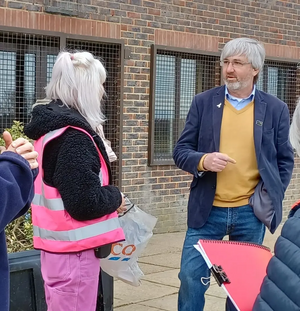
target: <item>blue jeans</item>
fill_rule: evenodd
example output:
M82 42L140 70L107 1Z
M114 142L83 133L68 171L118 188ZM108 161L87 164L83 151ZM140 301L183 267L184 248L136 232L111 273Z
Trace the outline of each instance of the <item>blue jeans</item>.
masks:
M217 207L213 206L208 219L204 226L198 229L188 228L183 247L179 277L181 283L178 298L178 311L202 311L204 307L205 301L204 295L210 284L204 286L200 280L203 277L210 277L210 272L204 260L199 252L195 249L193 245L197 244L199 239L204 239L221 240L228 234L229 240L238 241L244 241L262 244L265 233L265 228L264 224L260 222L254 214L252 207L248 205L238 207L230 208ZM233 310L229 301L226 308Z

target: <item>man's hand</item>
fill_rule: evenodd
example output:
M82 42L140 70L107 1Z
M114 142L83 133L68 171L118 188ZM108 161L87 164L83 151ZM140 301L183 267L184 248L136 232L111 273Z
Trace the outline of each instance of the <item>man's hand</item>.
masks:
M15 152L16 153L20 155L28 161L31 168L32 169L38 168L38 164L37 160L38 154L34 149L33 145L27 140L23 138L19 138L12 142L12 138L10 133L6 131L3 134L3 138L5 142L5 147L1 147L1 153L7 151Z
M222 172L228 163L236 164L236 161L228 156L228 155L222 153L214 152L215 153L211 153L207 154L203 162L203 166L205 170L207 170L215 172Z

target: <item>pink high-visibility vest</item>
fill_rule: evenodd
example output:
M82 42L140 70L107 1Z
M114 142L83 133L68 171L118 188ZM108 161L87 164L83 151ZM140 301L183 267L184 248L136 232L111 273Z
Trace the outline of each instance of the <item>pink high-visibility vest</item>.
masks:
M39 173L35 181L35 195L32 204L32 211L33 235L34 248L52 252L62 253L75 252L99 247L114 242L125 240L124 233L119 223L117 212L112 213L96 219L87 221L78 221L72 218L66 210L59 192L56 188L46 185L43 181L43 170L42 168L43 154L46 144L63 133L68 128L73 128L83 132L87 135L94 141L91 135L86 131L80 128L71 126L67 126L50 132L43 136L35 142L34 146L39 155ZM108 185L109 181L108 169L104 159L97 145L94 143L99 155L101 163L101 170L99 176L102 186Z

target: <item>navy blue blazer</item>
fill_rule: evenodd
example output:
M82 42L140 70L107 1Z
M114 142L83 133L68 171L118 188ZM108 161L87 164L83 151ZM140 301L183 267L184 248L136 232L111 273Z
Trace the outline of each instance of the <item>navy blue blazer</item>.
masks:
M190 194L188 204L188 226L192 228L199 228L203 226L209 216L215 196L216 182L217 173L208 171L200 173L197 169L200 160L204 154L214 152L219 152L221 122L222 118L225 96L225 86L217 87L196 95L193 100L189 111L184 129L174 149L173 156L176 165L183 170L193 174L193 180L190 187ZM289 111L287 105L277 98L262 91L256 90L254 101L254 139L255 149L259 172L262 180L264 184L264 188L267 192L272 202L272 208L274 211L274 215L270 229L272 233L276 230L282 219L282 202L284 197L284 193L290 181L294 163L294 156L292 147L289 141L289 128L290 120Z

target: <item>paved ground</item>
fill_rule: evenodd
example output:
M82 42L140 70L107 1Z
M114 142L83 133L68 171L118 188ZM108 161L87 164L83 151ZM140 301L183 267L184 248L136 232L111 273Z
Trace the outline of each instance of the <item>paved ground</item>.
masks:
M141 286L134 287L119 280L115 280L114 285L114 310L119 311L177 311L177 294L179 286L178 274L179 270L181 251L185 233L179 232L177 233L157 234L153 236L143 254L139 259L139 266L145 275L143 278ZM205 311L223 311L226 296L223 290L213 281L206 295L206 300ZM274 236L267 232L264 244L272 249L277 237L280 233L279 228Z

